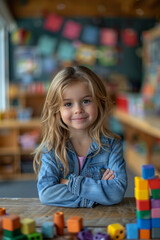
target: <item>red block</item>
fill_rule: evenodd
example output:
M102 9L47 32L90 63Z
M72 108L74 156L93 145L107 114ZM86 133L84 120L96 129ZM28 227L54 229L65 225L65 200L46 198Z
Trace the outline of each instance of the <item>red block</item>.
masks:
M149 188L152 189L160 189L160 178L154 178L156 179L151 179L147 180L149 181Z
M151 206L150 208L150 200L136 200L136 208L140 211L150 210Z

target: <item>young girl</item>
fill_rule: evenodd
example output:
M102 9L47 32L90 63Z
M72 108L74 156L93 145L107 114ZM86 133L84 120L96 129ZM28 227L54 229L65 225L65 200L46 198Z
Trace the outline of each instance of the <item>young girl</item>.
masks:
M43 204L67 207L86 207L91 208L97 204L108 205L119 203L123 198L127 185L127 180L125 164L123 157L122 145L120 139L107 129L107 118L110 108L110 104L105 87L99 77L89 69L83 66L76 66L72 67L67 67L56 74L49 88L42 114L42 142L35 152L34 164L34 168L38 176L38 191L40 200Z

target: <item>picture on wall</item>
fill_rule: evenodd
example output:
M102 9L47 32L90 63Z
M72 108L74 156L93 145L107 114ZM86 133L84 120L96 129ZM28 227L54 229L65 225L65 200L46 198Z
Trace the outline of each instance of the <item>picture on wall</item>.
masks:
M14 66L15 72L15 78L20 81L24 84L29 84L35 78L41 75L41 60L37 50L36 47L30 47L26 46L24 47L16 47L16 48L14 52L14 56L15 62L14 60L15 68Z

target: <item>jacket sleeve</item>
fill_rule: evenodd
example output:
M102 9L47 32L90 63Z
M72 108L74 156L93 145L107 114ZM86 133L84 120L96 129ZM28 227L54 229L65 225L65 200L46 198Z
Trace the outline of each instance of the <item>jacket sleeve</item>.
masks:
M83 197L79 196L76 194L74 194L68 190L67 185L63 184L60 184L60 180L59 171L56 161L53 155L49 154L51 153L49 152L42 154L42 165L39 173L37 185L39 197L40 200L43 204L50 205L65 207L92 207L94 203L94 202Z
M90 200L103 205L110 205L118 203L123 199L127 186L126 164L123 158L123 151L121 142L118 140L114 142L112 146L112 150L109 156L108 168L114 171L115 178L111 180L94 180L94 179L81 176L76 176L72 173L69 178L69 182L67 186L69 191L75 195L79 196L80 197L84 197Z

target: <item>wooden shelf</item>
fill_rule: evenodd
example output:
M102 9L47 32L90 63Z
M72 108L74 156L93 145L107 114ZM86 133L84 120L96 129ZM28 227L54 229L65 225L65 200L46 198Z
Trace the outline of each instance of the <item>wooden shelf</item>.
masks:
M35 118L30 120L24 121L20 121L16 119L6 120L1 120L0 123L0 129L8 128L11 129L24 129L39 128L41 127L40 119L39 118Z
M146 156L139 153L135 150L132 148L134 147L128 144L127 145L125 149L124 156L124 157L126 161L128 168L130 168L133 172L139 176L141 176L142 170L142 165L145 165L146 163ZM159 161L157 161L159 158L159 156L153 156L152 161L153 165L154 165L156 170L156 174L159 175L160 173L160 165Z
M35 178L34 174L31 174L21 173L21 162L24 157L24 155L29 156L34 150L35 149L23 150L21 147L19 143L19 136L29 131L34 131L35 129L39 131L40 133L41 129L41 124L39 119L35 118L28 121L20 121L15 119L7 120L1 120L0 123L0 158L1 170L0 179L6 179L11 178L20 179L18 178L25 179L31 179ZM29 159L31 160L31 156Z
M151 116L147 116L143 118L140 118L136 116L133 116L127 113L115 108L113 111L112 115L116 118L121 122L130 126L131 127L135 128L138 130L142 131L147 134L157 138L160 138L160 119L159 117Z
M0 147L0 156L5 155L19 155L20 153L20 148L18 147Z
M136 116L129 115L129 114L118 109L114 109L113 112L113 117L114 117L122 123L124 127L124 138L126 142L126 145L124 153L125 159L128 167L136 174L140 176L141 174L141 169L142 165L148 164L152 164L155 166L156 172L160 173L159 169L160 169L159 159L159 156L154 155L153 149L154 145L156 142L160 137L160 118L152 116L152 117L139 118ZM135 143L136 140L137 142L142 141L146 143L146 154L143 155L138 153L133 147Z

